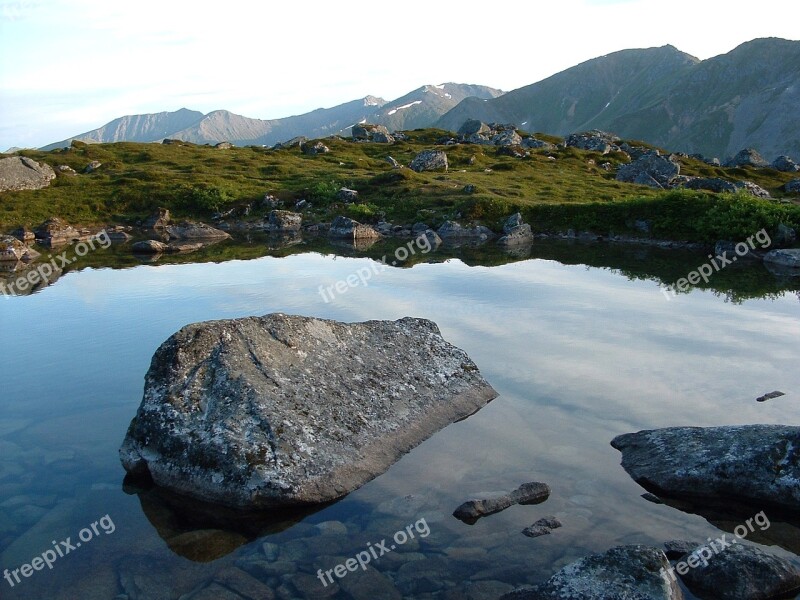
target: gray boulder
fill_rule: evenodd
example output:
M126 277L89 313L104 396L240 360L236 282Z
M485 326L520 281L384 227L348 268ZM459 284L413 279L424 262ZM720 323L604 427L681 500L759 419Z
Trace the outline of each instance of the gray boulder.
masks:
M791 596L800 592L800 570L789 561L783 558L768 554L756 547L738 544L727 547L716 553L706 544L706 551L701 554L695 549L695 564L701 555L706 560L679 576L692 593L700 597L712 597L719 600L767 600ZM692 553L683 556L681 560L685 563Z
M488 228L484 226L464 227L454 221L447 221L441 225L437 231L438 235L445 241L456 240L463 240L486 241L495 237L495 234Z
M229 142L225 141L217 143L214 147L217 149L222 150L232 149L233 148L233 144Z
M169 225L164 228L171 239L186 240L219 240L228 239L232 236L226 232L203 223L190 221L184 221L178 224Z
M321 141L316 141L312 142L301 144L301 150L303 154L311 156L321 154L325 154L330 152L330 148L329 148Z
M796 194L800 194L800 179L795 179L786 183L784 186L784 191L788 193Z
M362 224L348 217L342 216L337 216L333 221L330 226L328 234L330 238L350 240L364 240L377 239L382 236L371 226Z
M342 201L346 203L352 203L358 201L358 191L344 187L342 187L337 193L337 198Z
M598 152L602 154L606 154L612 151L619 150L618 142L619 138L613 134L597 130L571 134L565 139L565 147L574 147L584 150Z
M537 504L546 501L551 492L550 488L547 484L539 482L530 482L522 485L510 493L497 494L486 498L469 500L463 503L453 512L453 516L466 523L473 524L482 517L494 514L516 504Z
M156 211L149 216L143 223L142 226L149 229L163 229L171 223L171 218L170 211L165 208L159 207Z
M445 152L437 150L424 150L416 155L410 164L410 168L417 172L443 170L448 171L448 160Z
M37 241L43 245L50 247L60 246L85 239L89 236L70 225L58 217L51 217L33 230Z
M800 249L794 248L796 249L780 249L772 250L764 256L764 262L784 267L795 269L800 269Z
M800 427L773 425L747 425L704 428L698 427L676 427L625 434L614 438L610 445L622 452L622 466L635 481L650 491L662 496L711 501L724 501L731 498L760 506L765 504L797 511L800 507L800 487L796 484L800 476ZM796 250L798 262L800 265L800 250Z
M395 142L395 138L391 135L382 131L375 131L372 135L371 141L374 143L382 143L391 144Z
M96 171L102 166L102 162L101 162L97 160L93 160L85 167L84 172L84 173L88 174L92 173Z
M67 165L59 165L56 167L56 171L61 174L67 176L74 176L78 174L74 169Z
M282 210L272 210L269 215L269 222L270 230L276 232L295 232L299 231L302 225L302 215L294 212Z
M457 133L464 138L473 135L485 135L489 134L491 130L489 126L481 121L479 120L471 119L464 122L464 123L459 129Z
M499 146L512 146L521 147L522 141L521 136L513 129L501 131L494 135L491 140L494 145Z
M522 140L522 146L531 149L557 150L555 145L538 139L534 137L529 137Z
M661 572L669 569L670 565L665 555L661 550L640 545L614 547L604 553L591 555L568 565L555 574L547 581L532 588L521 589L502 596L500 600L682 600L684 596L676 582L665 577Z
M236 507L254 508L326 502L343 496L380 474L404 454L442 428L477 411L497 395L465 352L446 342L433 322L416 318L348 324L306 317L273 314L265 316L191 324L174 334L156 351L146 376L144 397L120 450L121 463L130 474L149 474L158 486L203 500Z
M770 166L769 164L755 149L747 148L742 150L724 164L727 167L739 167L748 166L761 168Z
M719 178L714 178L694 177L682 184L682 187L695 190L705 190L720 193L735 193L738 189L732 182Z
M352 139L358 141L375 141L374 137L377 133L387 138L390 137L390 133L386 127L382 125L371 124L367 123L360 124L357 124L352 127Z
M497 151L497 156L510 156L514 158L526 158L529 156L529 152L521 145L500 145Z
M4 235L0 237L0 262L16 262L20 261L29 262L34 260L40 256L40 253L32 249L15 237Z
M503 228L504 235L498 240L498 244L506 247L523 245L532 243L533 239L533 235L530 225L524 223L520 213L516 213L507 219Z
M169 246L165 243L157 240L144 240L132 244L131 248L132 252L139 254L159 254L167 251Z
M773 169L783 172L795 172L800 171L800 165L794 162L789 156L781 155L775 159L771 165Z
M297 147L301 147L309 140L304 136L298 136L286 141L275 144L272 149L277 150L289 149Z
M0 192L9 191L42 189L49 186L51 181L56 177L55 171L49 165L37 162L29 158L20 156L13 156L6 158L0 159Z
M617 173L616 180L631 183L636 183L658 188L667 188L680 173L680 165L671 157L665 157L656 151L645 154L637 160L628 164L620 166Z
M738 191L743 191L753 196L766 199L771 197L768 191L754 183L749 181L739 181L734 183L734 184Z

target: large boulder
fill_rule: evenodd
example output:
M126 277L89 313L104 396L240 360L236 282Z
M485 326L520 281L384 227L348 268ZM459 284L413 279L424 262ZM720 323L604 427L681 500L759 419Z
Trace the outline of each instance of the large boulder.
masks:
M49 165L37 162L27 157L13 156L0 159L0 192L8 191L41 189L49 186L51 181L56 177L55 171Z
M195 240L212 241L227 239L231 237L228 233L203 223L190 221L184 221L180 223L166 226L165 229L170 239L187 240Z
M437 150L424 150L416 155L409 167L416 172L441 170L448 171L448 160L445 152Z
M779 171L784 172L795 172L800 171L800 166L793 160L789 156L781 155L775 159L771 165L771 167Z
M619 167L616 179L623 182L640 184L658 188L667 188L680 173L680 164L671 156L667 157L662 156L657 150L644 155L637 160Z
M754 148L745 148L739 152L725 163L725 167L739 167L748 166L761 168L770 166L769 164Z
M685 566L678 572L682 580L692 593L701 598L712 597L718 600L768 600L774 598L785 598L800 593L800 570L786 559L767 553L756 547L739 544L718 548L707 544L697 548L683 556L679 562L684 562ZM692 555L696 556L692 565L687 562Z
M630 545L613 548L603 553L588 556L566 566L545 582L531 588L517 590L502 596L500 600L682 600L684 596L675 580L670 579L664 574L671 567L663 551L642 545Z
M795 194L800 194L800 179L794 179L788 182L784 186L784 191L788 193Z
M267 316L198 323L186 326L163 343L155 353L146 377L143 400L120 450L122 464L131 474L149 475L158 486L205 501L244 508L321 503L339 498L379 475L404 454L442 428L477 411L497 395L465 352L446 342L433 322L416 318L348 324L306 317L272 314Z
M362 224L348 217L342 216L337 216L331 223L328 234L330 238L347 240L349 241L378 239L382 235L371 226Z
M648 490L660 496L684 498L717 503L733 499L758 506L771 505L794 511L800 510L800 487L797 483L800 478L800 427L776 425L746 425L704 428L698 427L676 427L625 434L614 438L610 445L622 452L622 466L634 480Z
M0 236L0 262L16 262L20 261L29 262L39 257L40 253L32 249L18 239L12 236L5 236Z
M771 197L769 192L760 186L750 181L739 181L734 183L734 184L738 191L742 191L759 198L763 198L767 199Z

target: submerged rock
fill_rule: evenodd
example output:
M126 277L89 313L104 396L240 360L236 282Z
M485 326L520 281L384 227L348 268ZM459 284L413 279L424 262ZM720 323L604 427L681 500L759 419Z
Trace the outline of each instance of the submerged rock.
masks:
M411 318L350 324L305 317L272 314L268 316L190 324L171 337L156 351L146 378L144 398L119 453L124 467L133 474L149 474L158 486L199 499L237 507L262 508L282 505L322 503L341 497L380 474L405 453L443 427L480 409L497 395L465 353L444 340L434 322Z
M562 527L562 523L554 516L550 516L538 520L530 526L522 530L522 533L528 537L535 538L544 535L549 535L553 529Z
M539 482L530 482L522 485L511 493L501 494L489 498L469 500L463 503L453 512L453 516L466 523L473 524L482 517L496 513L516 504L536 504L546 501L550 494L550 488L547 484Z
M708 545L696 548L682 558L685 574L678 573L681 579L693 594L702 597L712 597L719 600L769 600L775 598L784 598L800 592L800 570L786 559L768 554L756 547L739 544L728 546L715 553ZM686 561L694 554L694 567ZM705 549L703 553L697 551Z
M613 548L604 553L591 555L566 566L545 582L531 588L517 590L503 596L499 600L662 600L682 600L684 597L676 582L668 579L661 571L670 569L670 565L664 553L660 550L640 545L632 545Z
M610 444L622 453L622 466L635 481L647 489L663 496L684 497L718 502L733 499L762 506L766 504L796 511L800 508L800 486L796 485L800 477L800 427L776 425L749 425L704 428L696 427L678 427L644 431L617 436Z
M56 177L55 171L48 165L44 163L39 163L27 157L14 156L0 159L0 192L6 191L29 190L41 189L49 186L51 181Z

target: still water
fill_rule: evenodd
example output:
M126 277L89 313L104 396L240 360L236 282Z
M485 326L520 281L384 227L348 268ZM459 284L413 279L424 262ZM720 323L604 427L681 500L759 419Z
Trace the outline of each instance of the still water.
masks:
M311 598L495 598L516 586L540 581L583 555L627 543L659 545L669 539L703 540L720 532L704 518L643 500L641 490L619 466L620 456L608 443L617 434L665 426L767 423L800 424L800 302L794 290L732 302L722 294L699 290L667 300L655 279L618 268L587 266L593 262L534 258L508 263L436 256L411 268L390 268L326 301L318 291L373 263L373 259L321 251L218 262L83 268L30 296L0 299L0 330L4 352L0 406L0 569L14 569L51 549L65 554L14 586L0 579L0 599ZM500 396L473 416L443 430L405 456L387 472L340 501L310 513L279 516L264 526L234 529L162 503L150 492L125 485L117 451L141 398L144 373L157 346L183 325L196 321L267 314L273 311L351 321L419 316L436 321L446 339L468 352ZM528 481L546 481L554 491L545 504L515 507L467 526L450 515L461 502L482 493L511 490ZM316 576L410 525L416 536L358 571L324 586ZM553 515L564 524L550 535L531 539L520 532L539 518ZM779 389L788 395L762 404L755 397ZM684 266L663 267L679 276ZM777 545L769 551L794 557Z

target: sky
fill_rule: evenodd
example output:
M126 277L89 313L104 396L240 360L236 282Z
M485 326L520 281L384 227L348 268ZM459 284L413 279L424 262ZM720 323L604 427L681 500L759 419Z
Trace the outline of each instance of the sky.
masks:
M390 3L348 0L275 2L152 0L125 2L86 0L0 0L0 148L41 146L90 130L122 115L176 110L183 107L205 112L223 108L253 118L281 118L375 94L390 101L426 84L449 82L482 84L509 91L535 82L591 58L624 49L672 45L703 60L727 52L743 42L760 37L799 38L800 4L797 0L761 0L757 5L737 0L556 0L544 1L402 0Z

